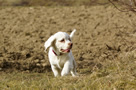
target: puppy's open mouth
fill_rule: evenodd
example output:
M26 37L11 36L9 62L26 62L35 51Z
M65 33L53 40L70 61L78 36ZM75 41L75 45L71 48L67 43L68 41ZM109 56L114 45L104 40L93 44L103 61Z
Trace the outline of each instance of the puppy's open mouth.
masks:
M61 49L62 52L66 53L70 52L70 49Z

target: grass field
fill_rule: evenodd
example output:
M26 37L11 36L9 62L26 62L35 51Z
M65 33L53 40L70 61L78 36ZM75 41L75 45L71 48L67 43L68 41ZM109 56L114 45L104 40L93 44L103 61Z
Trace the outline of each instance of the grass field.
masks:
M52 73L53 72L39 73L33 73L21 72L3 73L1 71L0 80L1 80L0 84L0 88L6 90L10 89L11 90L135 90L136 88L136 64L136 57L134 56L134 52L127 56L129 57L122 58L121 60L108 61L103 63L103 68L101 69L96 70L90 74L84 73L84 74L82 73L88 70L86 69L82 69L79 74L79 76L75 77L68 76L64 77L59 77L55 78Z

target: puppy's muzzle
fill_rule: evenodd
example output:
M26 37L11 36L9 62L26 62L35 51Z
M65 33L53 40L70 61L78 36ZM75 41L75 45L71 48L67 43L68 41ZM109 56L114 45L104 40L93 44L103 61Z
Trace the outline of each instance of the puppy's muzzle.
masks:
M70 52L71 47L72 49L73 43L68 43L68 45L67 49L61 49L62 52L66 53Z
M73 45L73 43L68 43L69 47L67 48L71 49Z

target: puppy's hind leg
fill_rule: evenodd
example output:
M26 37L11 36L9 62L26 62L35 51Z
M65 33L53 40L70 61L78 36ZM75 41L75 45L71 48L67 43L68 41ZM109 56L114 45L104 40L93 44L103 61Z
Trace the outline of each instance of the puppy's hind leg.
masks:
M72 67L71 72L72 76L77 76L76 69L76 63L77 62L73 61L73 69Z
M74 77L77 76L76 69L72 69L71 71L71 75Z

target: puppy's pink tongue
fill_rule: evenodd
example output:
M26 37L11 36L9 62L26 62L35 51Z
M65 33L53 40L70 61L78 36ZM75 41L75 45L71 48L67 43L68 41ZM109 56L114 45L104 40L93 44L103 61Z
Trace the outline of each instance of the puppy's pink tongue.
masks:
M61 49L61 51L66 53L70 52L70 49Z
M66 49L65 52L70 52L70 49Z
M63 52L70 52L70 49L62 49Z

